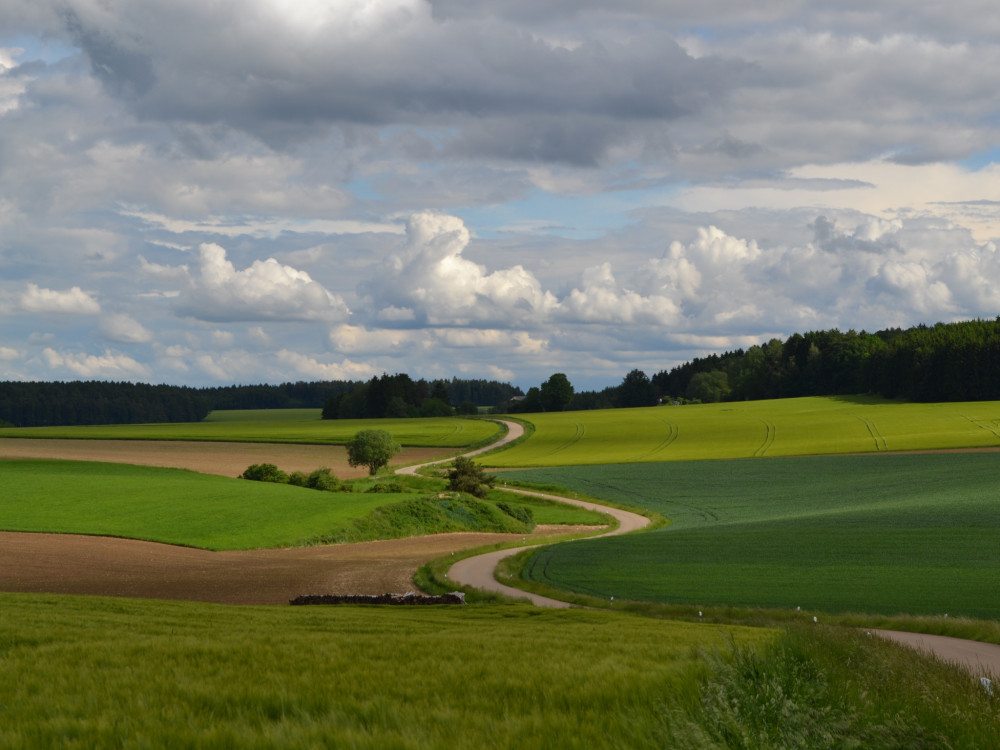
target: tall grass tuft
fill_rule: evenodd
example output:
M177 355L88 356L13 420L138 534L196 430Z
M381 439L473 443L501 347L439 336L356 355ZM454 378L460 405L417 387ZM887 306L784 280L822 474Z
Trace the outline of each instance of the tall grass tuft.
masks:
M707 656L708 668L699 675L697 690L687 692L682 703L672 705L666 710L667 737L679 746L739 750L873 748L899 750L994 747L1000 728L999 703L981 689L976 678L959 668L919 655L915 652L856 630L820 627L793 627L772 645L755 649L736 647L731 654Z

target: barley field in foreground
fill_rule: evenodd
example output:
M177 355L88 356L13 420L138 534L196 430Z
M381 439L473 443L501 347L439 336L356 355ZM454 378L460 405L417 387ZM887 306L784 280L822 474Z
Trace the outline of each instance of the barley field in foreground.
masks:
M685 748L866 747L982 749L1000 735L998 706L968 674L859 631L806 626L786 631L663 621L616 612L578 610L548 611L521 605L446 607L242 607L161 601L0 594L0 746L10 750L34 748L262 748L293 747L434 749L495 748Z

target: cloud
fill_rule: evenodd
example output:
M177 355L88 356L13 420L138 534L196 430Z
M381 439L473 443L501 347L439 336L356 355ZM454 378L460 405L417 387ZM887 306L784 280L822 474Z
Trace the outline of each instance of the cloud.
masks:
M669 36L633 25L627 38L587 32L579 44L554 43L511 22L480 18L443 21L435 17L430 3L419 0L287 4L265 0L203 4L192 0L151 0L117 3L113 11L83 0L68 0L64 33L83 51L106 90L146 119L228 124L275 145L311 139L332 126L379 126L396 123L455 130L455 152L519 159L540 158L577 164L596 163L629 129L626 122L650 118L671 120L696 112L729 89L739 62L692 58ZM549 115L554 112L573 114L573 119L559 121ZM215 31L226 27L223 39Z
M360 363L345 359L338 363L323 363L314 358L289 350L280 350L277 354L278 361L287 368L289 368L299 376L322 380L361 380L368 379L377 374L378 368L366 363Z
M939 316L944 313L950 318L956 311L948 286L943 282L935 278L934 270L916 262L888 261L880 266L876 275L871 278L867 286L878 295L894 296L907 307L922 315L930 314Z
M639 323L658 326L668 326L676 323L681 309L670 297L659 293L643 296L634 291L620 287L614 276L609 262L584 271L581 287L573 289L559 304L559 318L579 322L597 322L613 324L626 324Z
M179 314L214 322L283 320L287 321L330 320L346 319L349 311L344 301L313 280L308 273L281 264L272 257L264 261L257 260L249 267L239 272L228 259L226 250L218 245L205 242L200 248L198 276L188 275L188 285L177 300L176 309Z
M102 317L98 329L100 335L107 340L123 343L147 343L153 340L153 333L133 318L125 314L113 314Z
M175 233L193 232L206 233L230 237L249 235L274 239L286 232L329 235L375 233L403 234L402 226L396 224L345 220L304 219L292 217L271 217L250 219L245 216L237 217L210 217L200 220L179 219L136 209L122 209L120 214L141 219L151 225L163 228ZM303 204L297 201L296 205L300 210ZM330 206L326 203L323 210L329 210ZM272 211L278 207L268 207Z
M28 89L24 82L10 75L18 66L15 58L23 54L24 50L20 48L0 48L0 116L16 109L20 106L20 97Z
M993 317L1000 308L1000 214L996 212L1000 126L994 71L1000 64L1000 15L982 12L982 1L866 3L738 2L399 0L113 0L7 0L1 4L0 117L5 145L0 187L0 348L20 352L18 376L46 377L43 347L65 354L94 341L122 348L151 371L192 383L284 381L290 372L332 372L355 366L433 375L509 373L524 385L559 368L603 387L632 367L663 368L716 349L795 331L836 326L872 329L970 316ZM305 359L281 362L282 349Z
M36 284L29 282L20 299L20 308L25 312L43 314L53 313L67 315L98 315L101 311L100 305L90 294L75 286L65 291L60 291L42 288Z
M140 378L145 379L150 376L150 368L131 357L106 350L103 355L92 355L81 353L66 353L47 347L41 352L45 362L50 369L56 372L68 372L79 378L120 380Z
M557 301L551 293L543 291L537 279L521 265L490 272L483 266L461 256L471 240L468 230L460 218L434 213L421 213L412 215L407 225L407 244L400 252L391 254L381 264L378 274L362 287L362 293L367 296L375 318L383 322L408 321L434 326L519 326L543 320Z
M411 350L420 339L420 332L396 329L371 329L361 326L344 324L333 328L329 333L329 344L335 352L348 354L377 353L399 355Z

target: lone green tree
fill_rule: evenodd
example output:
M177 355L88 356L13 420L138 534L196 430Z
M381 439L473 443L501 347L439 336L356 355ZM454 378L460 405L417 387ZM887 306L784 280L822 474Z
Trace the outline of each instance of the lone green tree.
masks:
M353 467L362 466L368 466L370 476L374 475L382 468L386 466L391 458L401 450L401 446L393 440L391 434L384 430L369 430L360 430L346 445L349 465Z
M468 493L480 498L485 497L489 490L495 484L495 477L484 473L483 467L476 464L471 458L459 456L454 461L453 468L448 472L449 490Z
M540 396L542 408L546 411L564 411L573 399L574 389L567 377L564 373L555 373L540 387Z

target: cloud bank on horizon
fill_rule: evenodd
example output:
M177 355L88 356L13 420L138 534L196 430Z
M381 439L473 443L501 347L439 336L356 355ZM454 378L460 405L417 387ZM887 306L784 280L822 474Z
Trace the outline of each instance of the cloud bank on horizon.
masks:
M729 0L527 2L518 0L6 0L0 17L0 380L114 379L199 385L365 378L385 372L503 379L528 387L562 371L580 388L611 386L636 366L651 374L697 356L822 328L876 329L1000 315L1000 104L993 73L1000 65L1000 16L980 0L932 3L770 0L751 4Z

